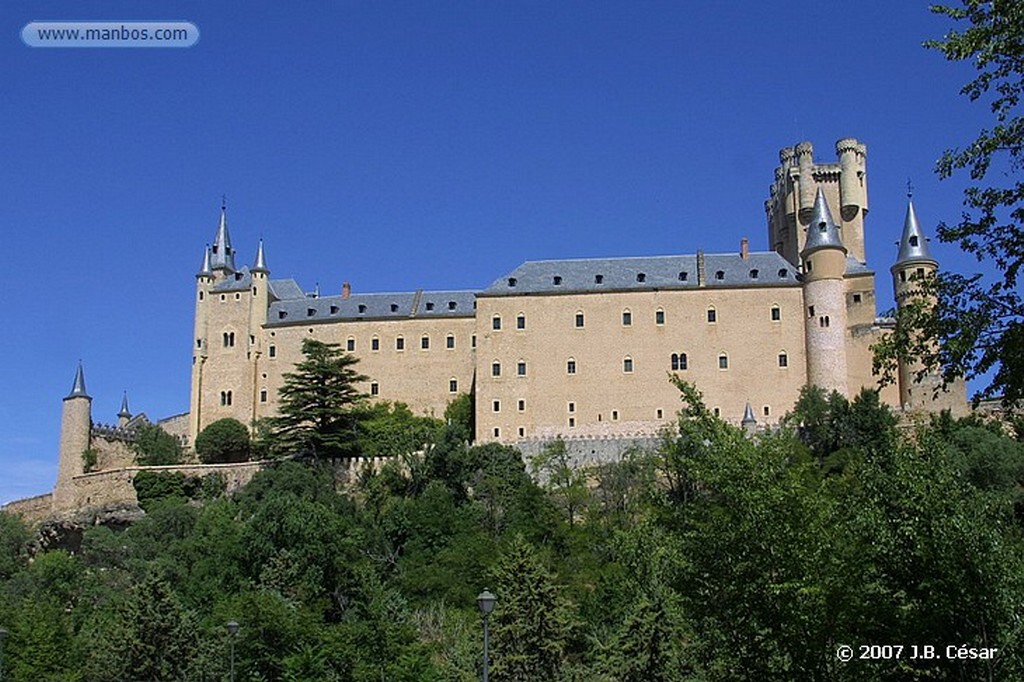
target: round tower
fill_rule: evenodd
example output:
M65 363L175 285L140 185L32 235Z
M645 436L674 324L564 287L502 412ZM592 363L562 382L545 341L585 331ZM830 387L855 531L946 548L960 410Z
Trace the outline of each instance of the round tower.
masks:
M799 200L799 218L802 223L813 213L813 205L816 197L815 190L817 186L813 176L813 146L808 140L795 145L795 154L799 171L799 188L798 192Z
M804 247L801 254L804 272L805 329L808 384L847 395L847 367L846 338L847 316L845 294L846 250L823 193L819 187L815 199Z
M83 454L90 447L91 424L91 398L86 391L83 366L79 363L72 390L63 400L58 471L57 481L54 491L55 505L60 505L74 498L73 477L84 474Z
M208 310L212 300L211 291L216 281L212 266L212 250L208 244L205 249L201 268L196 275L195 319L192 350L193 354L190 393L190 437L193 441L198 432L202 410L202 393L203 367L208 355Z
M267 313L269 306L269 276L270 272L266 260L263 241L260 238L255 259L249 271L251 276L251 290L248 327L249 333L249 357L253 366L250 374L253 384L251 388L252 399L249 419L252 423L257 417L258 396L261 390L259 365L262 359L263 343L261 331L267 320Z
M124 391L121 407L117 415L119 427L123 428L128 425L132 417L129 407L127 393Z
M908 206L897 259L891 269L897 306L902 309L913 301L921 301L926 305L934 303L934 297L923 292L922 283L936 274L939 264L932 256L926 239L920 227L913 203L908 193ZM901 405L906 409L926 407L931 401L931 396L938 384L934 381L915 382L916 376L923 365L915 359L908 358L900 361L898 367L898 380Z

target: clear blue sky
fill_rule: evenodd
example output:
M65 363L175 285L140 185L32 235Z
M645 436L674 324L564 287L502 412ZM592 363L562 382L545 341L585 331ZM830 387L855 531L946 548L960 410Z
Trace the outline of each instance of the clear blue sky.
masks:
M55 478L61 404L82 358L96 421L113 422L125 389L135 410L157 418L188 410L194 276L215 230L221 195L227 194L231 234L242 263L250 263L262 234L272 277L295 277L304 288L336 293L346 279L360 292L441 288L480 289L526 259L735 251L743 235L759 250L767 249L763 205L781 147L810 139L820 159L832 161L836 139L853 135L869 145L868 260L877 271L882 308L892 300L888 272L904 215L906 178L912 176L919 217L932 235L936 222L959 218L961 183L937 180L931 169L944 148L968 141L986 120L986 107L957 95L973 72L921 47L922 40L943 35L950 25L927 11L927 1L653 2L106 2L6 0L0 18L0 207L3 328L0 350L0 502L49 490ZM24 46L19 31L31 20L190 20L202 31L198 44L188 49L41 49ZM947 245L934 248L943 265L970 271L978 266Z

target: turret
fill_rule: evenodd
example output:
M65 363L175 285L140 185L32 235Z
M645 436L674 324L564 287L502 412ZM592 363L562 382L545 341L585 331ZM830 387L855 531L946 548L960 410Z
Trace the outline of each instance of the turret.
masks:
M846 333L847 317L844 280L847 250L843 243L839 228L833 219L823 191L819 188L814 203L803 249L800 254L804 268L804 298L806 307L805 326L808 383L829 390L835 390L845 395L847 391Z
M810 142L804 141L795 146L796 159L799 172L799 213L801 221L806 220L807 216L813 209L813 205L817 185L813 177L813 147Z
M121 427L125 427L131 419L132 415L129 408L127 393L125 392L122 399L121 407L117 415L118 419L118 425Z
M741 426L745 433L752 435L757 431L757 421L754 415L751 404L748 401L745 406L743 417L741 421Z
M86 390L83 366L79 363L71 392L63 400L61 423L60 448L57 481L54 492L55 501L73 499L73 478L84 473L83 455L90 445L91 419L91 399Z
M931 255L927 240L922 231L911 199L908 194L908 205L902 234L899 244L897 259L891 269L893 276L895 293L898 304L919 291L921 281L937 271L938 263Z
M219 225L211 252L211 262L212 270L224 276L235 271L234 258L234 252L232 248L226 220L226 202L222 203Z
M262 354L262 344L260 330L266 324L269 305L269 270L266 259L263 240L259 239L256 257L250 270L251 276L251 300L249 312L250 356L253 362L259 363L259 359ZM255 412L250 417L255 418ZM254 392L258 389L254 387Z

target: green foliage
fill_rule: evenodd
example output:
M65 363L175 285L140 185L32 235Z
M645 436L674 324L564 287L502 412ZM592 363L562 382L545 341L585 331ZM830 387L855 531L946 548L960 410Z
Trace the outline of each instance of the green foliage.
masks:
M444 420L450 432L450 436L456 443L470 443L474 440L475 428L475 409L474 396L470 394L461 394L447 406L444 415Z
M25 564L26 554L26 544L30 538L29 530L19 518L11 514L0 512L0 580L6 580Z
M534 476L543 482L545 487L566 515L568 524L572 527L579 520L584 506L590 498L586 472L574 462L569 455L564 441L559 438L545 446L539 454L532 458L531 465Z
M183 454L182 448L178 440L158 426L150 424L144 424L138 428L134 445L137 460L140 465L147 466L173 465L181 463Z
M443 422L430 417L414 415L405 403L390 403L385 401L374 404L365 410L359 424L358 449L363 456L372 457L400 457L424 450L439 439L443 429Z
M356 385L367 378L357 373L353 367L359 360L343 352L338 345L304 338L302 348L304 359L296 365L296 372L284 373L284 383L280 391L279 417L270 419L272 450L283 454L303 454L318 458L342 458L357 454L356 440L359 414L354 408L365 396L357 390Z
M97 467L98 454L96 450L92 448L88 448L82 452L83 473L87 473L91 472Z
M542 564L535 551L522 536L516 535L503 553L494 571L495 587L494 592L498 600L491 618L493 638L493 679L497 682L509 681L522 682L544 682L556 680L564 661L572 623L571 608L552 575Z
M232 418L224 418L210 424L197 435L195 442L195 450L201 462L210 463L244 462L248 460L250 452L250 437L248 429L240 422Z
M133 482L139 504L143 509L147 509L152 503L167 500L187 501L194 492L194 484L181 472L143 471L136 472Z
M900 310L897 328L916 330L889 357L914 357L923 360L926 369L940 367L947 381L957 376L984 377L988 384L978 397L1001 397L1005 405L1019 405L1024 398L1024 307L1017 284L1024 256L1024 183L1018 174L1024 155L1024 119L1019 112L1019 101L1024 88L1024 5L1018 0L997 1L962 0L959 6L934 6L932 11L952 19L964 28L949 31L943 39L925 42L926 47L940 51L949 61L972 61L979 74L960 90L972 101L986 99L994 118L992 129L983 129L965 147L946 150L935 168L941 179L965 171L973 183L964 192L965 211L959 225L940 224L938 234L942 241L954 242L980 260L989 260L1001 274L999 279L988 283L980 276L943 274L929 284L928 293L938 296L939 305ZM942 339L940 346L928 345L928 339Z

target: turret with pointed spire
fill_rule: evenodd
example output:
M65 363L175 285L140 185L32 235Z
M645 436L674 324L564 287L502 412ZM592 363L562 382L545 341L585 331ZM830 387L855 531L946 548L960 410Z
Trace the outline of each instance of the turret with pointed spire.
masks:
M254 263L250 270L251 273L257 273L270 274L266 262L263 239L261 238L258 243L258 248Z
M199 278L213 278L211 249L209 245L207 245L204 250L204 254L201 268L195 277Z
M755 433L757 428L757 421L754 415L751 404L748 401L745 406L744 414L741 422L741 426L748 435Z
M908 203L897 259L891 269L893 275L896 298L900 302L920 287L916 283L937 271L938 263L931 254L927 240L920 226L912 200L912 194L908 191Z
M83 454L90 446L91 420L91 399L86 390L83 365L79 362L71 392L63 400L57 484L54 490L55 503L60 500L66 501L74 492L72 481L74 477L84 473Z
M226 220L226 200L222 200L222 205L219 225L211 252L211 266L214 271L234 272L235 268L234 263L234 253L232 248Z
M808 382L830 391L835 390L845 395L848 381L847 356L847 314L845 280L847 250L843 243L839 228L833 219L823 191L819 188L815 200L804 246L800 254L802 260L806 311L805 324Z
M124 391L120 410L117 415L119 420L119 426L123 427L126 426L132 417L129 407L127 393Z

